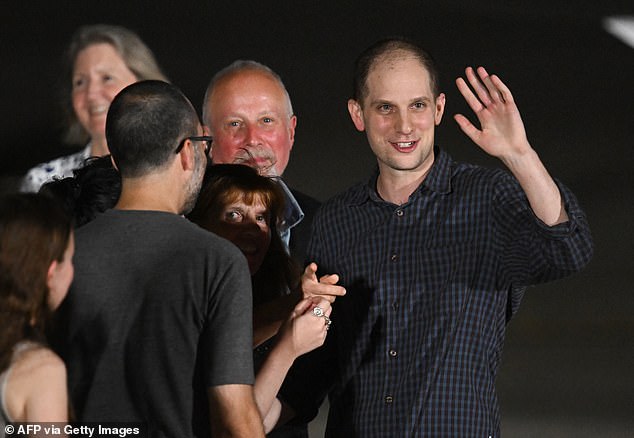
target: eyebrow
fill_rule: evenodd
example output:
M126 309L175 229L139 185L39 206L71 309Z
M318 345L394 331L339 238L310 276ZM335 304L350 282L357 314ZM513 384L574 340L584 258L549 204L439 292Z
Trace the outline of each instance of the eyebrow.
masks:
M386 99L381 99L379 98L369 103L373 106L386 104L393 105L394 105L394 102L390 100ZM419 96L421 97L416 97L412 99L410 99L409 104L413 104L413 103L422 101L423 102L432 102L432 98L424 96Z
M276 117L278 118L284 116L284 114L286 113L273 110L268 110L257 113L258 118L267 116ZM225 119L234 119L236 118L243 119L247 117L242 113L234 112L232 112L227 114L224 118Z

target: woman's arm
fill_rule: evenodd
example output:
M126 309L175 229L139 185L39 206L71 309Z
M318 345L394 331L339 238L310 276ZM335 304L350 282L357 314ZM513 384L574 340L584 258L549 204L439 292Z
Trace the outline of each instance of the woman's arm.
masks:
M257 374L254 387L254 392L257 406L263 418L266 432L270 431L276 424L280 414L281 406L276 397L289 369L297 357L321 346L325 340L327 332L326 318L315 316L312 311L315 306L315 300L309 298L299 302L280 330L277 341L261 368ZM331 311L330 304L327 300L323 299L316 304L323 310L325 315L329 316Z
M267 303L262 304L255 308L253 320L254 333L253 342L254 348L275 335L289 314L302 298L314 297L317 299L323 299L328 300L331 304L339 296L345 295L345 288L335 284L340 280L337 274L327 275L317 278L317 266L314 262L307 265L301 278L300 290L294 291L289 294Z

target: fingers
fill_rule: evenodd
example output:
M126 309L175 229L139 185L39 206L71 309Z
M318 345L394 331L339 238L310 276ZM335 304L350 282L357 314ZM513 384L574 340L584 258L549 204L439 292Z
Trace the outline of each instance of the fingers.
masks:
M334 285L338 283L339 281L339 276L336 274L326 274L328 275L324 275L319 278L319 283L324 284Z
M313 310L313 315L323 319L323 326L318 326L323 332L324 339L326 335L325 331L328 331L332 322L330 318L330 315L332 311L332 307L328 301L322 299ZM317 312L314 310L318 310Z
M345 288L336 285L339 280L339 276L335 274L325 275L319 278L318 281L316 274L318 267L316 263L310 263L305 269L302 278L301 288L304 297L318 296L318 297L326 299L330 302L334 302L335 298L346 294Z
M331 302L326 298L314 297L309 297L304 299L303 299L297 303L293 310L293 315L302 315L308 313L313 313L314 309L319 306L323 313L329 316L332 310L331 306Z
M320 308L323 314L329 315L332 310L331 303L328 299L324 298L311 297L302 301L306 301L309 303L307 307L303 309L303 313L307 313L314 312L314 308Z
M330 315L332 311L332 307L328 301L324 299L317 300L314 298L310 298L298 303L294 310L294 316L292 324L299 329L300 332L305 333L301 337L307 340L304 336L310 337L309 333L314 333L323 340L330 325Z
M331 304L328 300L324 299L320 299L317 304L317 306L321 308L326 316L330 316L331 311L332 313L332 308Z
M488 78L488 74L484 68L480 67L477 72L478 73L477 77L472 67L467 67L465 71L468 81L471 86L475 91L478 97L482 104L486 107L492 104L493 100L491 96L491 90L488 85L489 85L490 81Z
M486 108L480 100L476 97L471 89L467 84L463 78L457 78L456 83L457 87L469 106L476 114Z
M476 71L471 67L466 67L465 72L469 84L462 78L456 79L456 84L459 90L471 108L476 114L496 103L505 103L514 101L510 91L500 79L495 75L490 75L484 67L478 67Z
M501 80L497 75L491 75L490 79L493 85L499 94L500 98L503 103L514 103L513 97L509 89Z
M480 134L481 136L481 131L476 128L466 117L461 114L454 115L454 119L458 124L462 131L473 141L478 145Z
M314 278L316 281L316 273L318 268L316 263L313 262L308 264L305 268L303 275L309 278Z
M301 315L305 313L310 309L311 311L314 306L313 300L309 298L300 301L295 307L292 313L296 316Z

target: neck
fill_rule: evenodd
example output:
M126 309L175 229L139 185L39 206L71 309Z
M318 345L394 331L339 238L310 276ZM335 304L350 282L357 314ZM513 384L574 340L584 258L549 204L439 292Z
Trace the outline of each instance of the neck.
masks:
M90 156L100 157L110 154L105 138L92 138L91 141L91 147Z
M181 214L183 202L182 195L176 186L178 185L162 174L155 174L136 178L122 178L122 188L120 197L115 207L116 209L125 210L143 210L162 211L177 214ZM165 184L170 181L173 184Z
M429 172L430 168L428 168L423 172L407 172L381 169L377 181L377 192L382 199L396 205L401 205L407 203L411 195L420 185L424 180Z

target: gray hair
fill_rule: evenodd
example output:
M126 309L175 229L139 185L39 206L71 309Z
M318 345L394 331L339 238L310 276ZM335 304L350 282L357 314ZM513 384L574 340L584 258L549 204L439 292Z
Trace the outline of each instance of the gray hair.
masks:
M237 60L226 67L217 72L212 78L206 90L202 107L202 114L203 122L207 124L210 116L208 106L209 101L214 89L218 82L225 78L244 71L255 71L263 73L267 75L276 81L284 92L289 118L293 115L293 110L290 97L280 76L267 66L254 60Z

